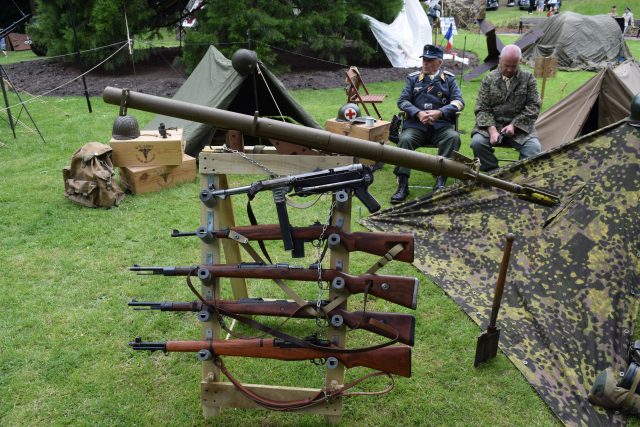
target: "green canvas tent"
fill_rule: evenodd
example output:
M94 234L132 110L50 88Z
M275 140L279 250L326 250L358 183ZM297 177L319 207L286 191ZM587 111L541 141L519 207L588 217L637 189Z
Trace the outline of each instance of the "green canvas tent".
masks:
M640 291L640 220L640 130L624 120L531 158L495 171L498 178L548 189L562 195L561 203L554 207L544 207L525 202L502 190L470 183L461 183L370 216L364 221L368 228L377 231L415 233L415 266L431 277L484 331L490 315L493 295L506 233L516 234L498 322L501 329L500 347L565 425L621 425L625 419L618 413L594 407L586 398L599 372L610 366L619 372L625 370L629 340L633 335ZM467 359L472 364L475 342L470 342Z
M563 12L546 19L537 27L544 32L543 37L523 51L523 58L529 65L534 66L535 58L541 57L554 56L558 59L558 68L566 70L595 70L606 66L610 63L633 58L626 44L618 23L608 15L586 16L571 12Z
M172 99L183 101L205 106L251 115L258 111L261 117L284 118L302 125L315 128L321 128L294 98L290 96L285 87L265 65L259 62L255 75L241 76L233 68L230 60L211 45L207 52L192 73ZM144 128L148 130L156 130L161 122L167 127L183 128L186 141L186 153L195 156L206 146L210 144L217 130L214 126L162 115L158 115Z
M595 76L586 82L572 93L541 114L535 125L542 147L543 151L553 148L621 120L629 115L629 106L634 95L640 92L640 67L632 60L628 60L614 67L608 67L603 69Z

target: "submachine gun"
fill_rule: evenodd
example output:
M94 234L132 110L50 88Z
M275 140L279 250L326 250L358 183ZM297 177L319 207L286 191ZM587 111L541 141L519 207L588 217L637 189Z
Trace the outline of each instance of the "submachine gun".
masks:
M490 185L512 193L521 199L545 206L555 206L560 200L560 195L546 190L527 185L518 184L480 173L474 162L458 153L456 161L439 156L435 156L320 130L261 117L247 115L131 91L126 100L128 107L188 120L210 124L220 128L238 130L248 135L282 140L325 151L364 158L431 173L435 175L442 175L465 181L474 181ZM103 91L103 98L106 103L120 105L123 89L108 87Z
M380 208L379 204L368 191L368 187L373 181L373 171L368 167L361 164L352 164L352 165L265 180L255 182L251 185L229 189L216 189L212 187L202 190L200 194L201 201L208 207L214 207L217 198L223 199L229 196L239 194L247 194L250 200L259 192L267 190L272 191L285 250L294 250L293 257L302 257L302 249L294 244L294 240L286 206L286 194L292 191L294 196L306 196L337 191L337 200L346 199L351 191L364 204L371 213L377 212Z

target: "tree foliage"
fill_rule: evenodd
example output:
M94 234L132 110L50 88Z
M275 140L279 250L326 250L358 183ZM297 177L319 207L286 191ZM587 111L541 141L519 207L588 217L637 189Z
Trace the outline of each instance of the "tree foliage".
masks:
M127 28L125 22L125 10L131 38L141 40L154 35L153 26L157 24L156 11L149 7L146 0L37 0L37 16L29 25L28 30L36 47L43 49L50 56L69 54L76 51L72 23L74 18L80 51L90 50L117 43L118 45L105 49L83 52L82 59L85 65L97 64L119 48L127 39ZM121 51L104 66L107 68L114 68L131 60L128 48ZM136 52L137 60L144 56L144 50L137 49ZM69 59L74 60L74 56L70 54Z
M239 48L249 48L256 50L261 61L277 69L281 64L277 63L278 52L287 51L307 54L330 61L345 63L345 46L348 44L356 48L361 61L365 64L375 53L376 42L369 29L369 24L360 14L365 13L384 22L390 22L396 16L402 5L402 0L363 0L358 2L310 0L236 0L231 2L227 0L207 0L205 8L196 13L198 23L196 27L189 29L186 33L184 59L188 69L193 69L211 43L229 57Z

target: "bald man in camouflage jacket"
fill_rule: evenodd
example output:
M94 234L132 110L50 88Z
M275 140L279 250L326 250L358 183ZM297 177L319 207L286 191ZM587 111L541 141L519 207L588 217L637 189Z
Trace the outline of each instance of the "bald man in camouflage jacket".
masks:
M498 167L498 161L494 154L494 146L498 144L509 146L519 151L521 159L531 157L541 152L541 146L536 134L534 125L540 112L540 99L535 78L531 72L520 69L521 50L517 45L507 45L502 49L498 69L494 70L483 79L476 102L476 126L472 132L472 138L471 147L476 158L480 159L480 171L489 171Z

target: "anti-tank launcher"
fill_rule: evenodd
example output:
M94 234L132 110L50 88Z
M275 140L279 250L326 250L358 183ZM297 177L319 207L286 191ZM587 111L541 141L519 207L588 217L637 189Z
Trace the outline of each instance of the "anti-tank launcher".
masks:
M260 117L247 115L131 91L129 91L126 101L128 107L198 122L211 124L220 128L238 130L248 135L282 140L325 151L364 158L431 173L439 176L443 175L464 181L474 181L490 185L515 194L519 198L545 206L553 206L559 202L560 195L546 190L526 185L518 184L480 173L474 163L460 155L459 161L412 151L311 128ZM103 94L104 101L119 106L123 93L123 89L107 87Z

